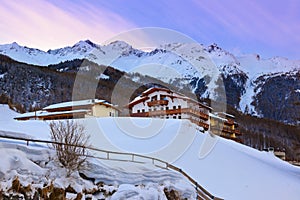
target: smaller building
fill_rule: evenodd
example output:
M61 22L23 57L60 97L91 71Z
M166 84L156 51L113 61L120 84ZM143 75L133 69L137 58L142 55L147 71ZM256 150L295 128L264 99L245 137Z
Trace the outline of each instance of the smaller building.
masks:
M222 112L218 112L216 113L211 113L209 114L210 118L210 131L216 135L220 135L222 137L236 141L242 143L242 141L238 136L242 135L241 134L239 130L237 129L238 125L234 120L235 120L235 117L234 116L227 113Z
M80 118L97 117L115 117L119 116L119 111L117 107L104 100L92 99L84 100L65 102L51 105L46 107L41 110L22 114L13 119L20 120L28 120L32 119L45 120L68 119Z

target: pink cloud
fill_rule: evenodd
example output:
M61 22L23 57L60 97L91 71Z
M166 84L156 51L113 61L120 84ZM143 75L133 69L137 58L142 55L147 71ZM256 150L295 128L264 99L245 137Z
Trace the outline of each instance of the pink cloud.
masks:
M16 2L12 1L5 1L0 3L0 43L4 43L16 41L23 45L38 47L46 50L50 48L56 48L72 44L82 39L89 39L101 42L108 39L123 30L135 27L133 23L125 20L116 14L104 9L93 7L87 3L79 5L74 4L64 5L71 9L66 10L56 6L46 1L31 1L25 0Z

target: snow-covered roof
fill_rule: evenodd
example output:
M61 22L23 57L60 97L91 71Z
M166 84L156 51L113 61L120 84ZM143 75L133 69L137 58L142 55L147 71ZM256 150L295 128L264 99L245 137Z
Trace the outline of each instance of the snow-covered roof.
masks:
M231 118L235 118L235 116L224 112L216 112L215 115L221 116L225 116Z
M169 93L173 93L174 92L169 89L166 88L152 87L148 89L143 92L142 95L143 96L147 95L156 91L164 91Z
M37 117L42 117L58 115L69 114L70 114L87 113L88 111L89 110L81 109L79 110L64 111L54 112L49 112L42 110L43 111L30 112L21 114L15 117L14 119L30 118Z
M94 99L89 99L87 100L83 100L73 101L65 102L54 104L51 105L44 108L44 110L54 109L58 108L71 107L81 106L92 105L99 103L108 103L104 100Z
M129 106L129 107L133 105L137 104L146 100L150 98L146 96L137 96L134 100L130 102L127 106Z
M226 121L228 120L217 115L210 113L209 114L210 117L224 121Z

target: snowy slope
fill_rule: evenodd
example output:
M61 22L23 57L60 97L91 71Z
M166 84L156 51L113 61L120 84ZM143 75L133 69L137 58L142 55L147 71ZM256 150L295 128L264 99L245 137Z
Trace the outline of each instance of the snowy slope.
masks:
M52 64L57 64L61 62L70 60L87 58L88 59L95 62L95 63L108 65L122 54L125 54L133 49L131 46L121 41L117 41L105 46L96 45L88 40L80 41L72 46L62 48L53 50L48 50L47 52L36 49L21 46L16 43L0 45L0 54L6 55L17 61L24 62L30 64L45 66Z
M33 198L35 190L44 188L53 185L58 188L65 188L72 187L76 193L81 193L84 191L94 191L92 195L85 195L85 198L90 197L94 199L138 199L142 198L147 199L167 199L164 190L175 190L179 192L182 198L191 199L196 199L196 194L195 190L185 177L176 172L158 168L150 164L144 164L113 161L108 161L105 163L100 160L89 158L87 162L87 168L81 171L85 176L94 178L93 182L82 178L77 172L73 173L68 178L66 170L57 164L55 160L55 152L48 149L47 145L41 145L37 146L32 143L27 147L25 143L10 140L0 139L0 154L1 158L0 167L0 187L3 195L7 191L11 191L12 182L17 176L22 186L31 185L31 189L27 194ZM8 133L12 136L48 139L49 130L45 123L38 121L17 122L12 118L18 114L9 109L7 105L0 105L0 135L8 135ZM73 199L77 196L72 193L67 193L67 198ZM24 132L28 133L25 136Z
M80 123L84 123L89 133L92 133L91 140L92 144L97 147L103 149L131 152L153 156L168 161L181 168L194 178L202 186L214 195L227 199L299 199L300 193L300 169L276 158L272 153L262 152L226 139L218 138L215 144L206 157L199 157L199 153L203 147L204 141L208 139L212 139L209 134L203 134L197 131L194 125L185 120L166 120L158 119L154 120L147 118L96 118L98 119L80 120ZM30 129L34 130L37 127L32 127L30 123L14 122L17 127L15 131L23 133L20 129L28 130L31 135ZM45 138L48 131L44 123L36 120L36 124L40 124L39 130L41 134L34 134L33 136L41 138ZM130 173L132 168L120 163L115 165L103 162L104 166L116 167L120 170L124 170ZM9 124L11 119L6 121L0 121L0 129L13 131ZM1 114L10 113L5 107L2 107ZM151 174L148 168L144 167L144 174Z
M240 56L236 59L238 59L240 63L240 68L246 73L249 78L247 81L246 88L246 92L241 98L240 106L243 111L245 110L246 105L248 105L250 112L254 112L255 114L255 109L251 104L252 101L257 92L254 92L255 84L255 80L260 76L267 75L271 75L277 73L281 73L283 74L287 72L290 72L296 69L300 71L300 61L289 60L285 58L280 57L276 57L269 59L261 59L258 55L252 54L253 55L248 55Z

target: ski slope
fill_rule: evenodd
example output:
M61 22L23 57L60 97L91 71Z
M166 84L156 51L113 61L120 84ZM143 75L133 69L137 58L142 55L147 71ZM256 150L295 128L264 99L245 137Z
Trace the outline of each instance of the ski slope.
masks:
M171 163L176 166L181 168L212 194L225 199L290 199L299 199L300 195L300 168L289 164L275 157L272 153L259 151L232 141L221 138L212 139L208 133L205 134L198 132L195 126L187 121L171 119L169 120L142 118L95 118L87 120L78 120L79 123L83 123L86 127L88 133L91 133L91 143L98 148L116 151L132 152L156 157ZM41 121L33 121L19 122L15 121L11 118L16 114L8 109L8 107L2 105L0 108L0 133L7 131L14 132L17 134L26 134L36 138L47 139L49 130L46 123ZM102 162L103 166L114 167L119 170L128 173L133 173L137 169L131 165L120 163L108 163ZM140 173L147 177L155 175L150 167L139 167ZM214 141L214 145L212 145L206 156L199 156L207 141ZM95 175L101 176L101 172L98 171ZM118 176L114 176L117 182ZM123 188L131 188L125 185Z

